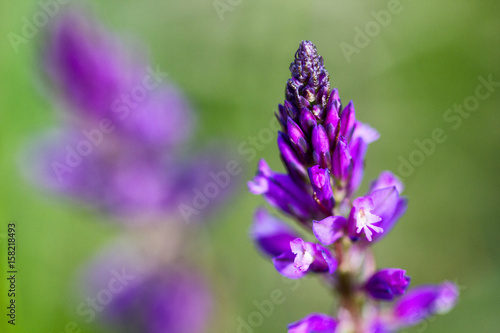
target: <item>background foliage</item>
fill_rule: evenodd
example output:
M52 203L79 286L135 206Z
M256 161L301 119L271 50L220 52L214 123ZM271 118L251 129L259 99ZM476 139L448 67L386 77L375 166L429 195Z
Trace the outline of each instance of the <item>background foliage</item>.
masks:
M348 62L339 46L343 42L354 45L355 27L361 28L374 19L371 12L386 9L389 1L316 0L312 1L233 1L232 9L219 16L211 1L112 1L89 1L99 18L109 27L125 38L138 38L148 47L151 57L192 100L199 118L194 147L218 137L235 148L267 127L278 104L283 101L289 65L300 40L311 39L316 45L344 102L354 100L358 118L380 130L381 139L369 148L364 186L384 168L397 173L400 155L407 159L417 147L414 141L430 138L434 128L442 128L448 137L406 180L405 194L410 198L409 211L387 239L375 247L380 266L406 268L414 285L452 279L461 286L461 301L451 313L417 327L411 332L496 332L500 323L499 205L497 192L500 187L498 147L500 143L499 119L500 89L494 92L455 130L442 119L445 111L474 93L480 75L500 82L500 15L500 3L495 0L401 1L402 11ZM42 31L15 53L7 38L8 32L21 33L22 19L41 9L37 1L0 1L1 102L0 217L4 234L7 222L14 221L18 226L19 296L18 321L15 332L63 332L65 323L71 320L77 321L84 332L98 332L97 326L85 324L75 313L74 280L78 268L119 232L119 227L69 201L51 196L27 183L21 174L20 151L39 133L58 124L52 104L40 93L37 57ZM213 332L236 332L238 317L246 318L255 308L254 302L269 299L271 291L279 288L287 299L255 332L284 332L286 324L314 311L328 311L332 305L330 297L315 281L306 280L294 291L255 250L247 236L254 209L264 203L261 198L250 195L242 181L238 193L202 232L207 245L201 256L216 289L218 314L213 321ZM274 140L258 151L258 157L244 164L244 179L251 179L259 158L266 158L274 168L281 168ZM5 248L2 244L2 269L5 262ZM1 283L1 300L7 295Z

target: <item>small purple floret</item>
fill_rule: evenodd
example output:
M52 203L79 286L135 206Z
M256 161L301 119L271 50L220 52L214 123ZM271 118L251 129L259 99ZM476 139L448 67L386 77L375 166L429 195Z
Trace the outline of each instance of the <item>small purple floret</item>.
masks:
M384 269L375 273L367 282L365 286L365 289L370 296L375 299L391 301L396 297L402 295L408 287L410 282L410 277L405 275L405 271L401 269Z
M333 318L329 316L323 314L317 313L312 313L306 317L301 320L288 325L288 333L335 333L337 326L337 321Z

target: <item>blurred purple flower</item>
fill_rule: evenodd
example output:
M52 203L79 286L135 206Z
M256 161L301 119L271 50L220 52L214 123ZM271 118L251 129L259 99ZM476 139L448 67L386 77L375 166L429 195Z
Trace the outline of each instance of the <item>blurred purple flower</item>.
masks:
M129 242L123 244L115 245L103 252L92 262L88 266L82 276L84 283L85 302L78 305L79 313L88 322L96 318L103 324L107 326L109 331L129 332L160 333L164 332L175 333L197 333L206 332L212 310L212 297L207 284L203 277L195 270L178 264L158 264L149 258L142 255Z
M430 285L417 287L411 290L405 295L394 305L393 314L393 320L398 327L402 327L415 325L429 317L438 314L445 314L453 308L457 301L459 293L456 285L450 282L445 282L439 285Z
M179 271L177 267L172 271L168 271L169 267L152 273L148 276L142 277L141 281L118 295L107 307L104 320L110 323L110 326L121 332L168 333L190 333L205 332L211 310L211 296L201 276L192 271Z
M203 209L192 207L198 188L202 191L207 184L214 181L209 174L226 170L226 162L229 156L213 149L200 153L180 154L184 148L180 145L192 136L193 118L191 108L185 97L170 83L166 81L166 75L157 67L153 69L136 54L130 51L91 17L75 10L68 10L56 18L48 31L47 42L42 52L42 63L55 103L61 105L66 114L70 116L61 130L40 140L34 145L24 163L31 179L40 185L61 194L81 201L119 218L122 222L143 223L165 219L183 219L188 222L206 220L210 212L224 202L235 187L236 181L232 178L222 186L217 182L217 195L208 200L205 196Z
M117 133L123 136L122 140L142 143L150 147L163 147L181 143L192 135L192 116L189 104L183 95L166 80L167 75L157 67L153 69L139 54L133 53L102 27L99 22L79 11L67 11L57 18L50 27L47 41L42 53L42 64L57 99L61 101L64 108L69 111L82 122L98 127L100 122L107 120L115 127Z

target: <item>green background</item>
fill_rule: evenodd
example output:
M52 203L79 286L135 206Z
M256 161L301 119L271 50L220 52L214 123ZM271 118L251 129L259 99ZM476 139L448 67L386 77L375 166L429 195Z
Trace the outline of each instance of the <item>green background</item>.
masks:
M236 1L221 19L211 1L112 1L91 1L91 6L105 25L123 37L140 39L148 48L152 64L158 64L194 103L199 120L192 146L199 147L216 138L236 147L267 127L278 104L283 101L289 65L300 41L308 38L316 44L343 102L354 101L358 118L379 130L381 138L369 148L364 186L382 170L398 171L400 155L407 159L417 147L415 140L429 139L434 128L442 128L447 137L405 181L405 193L410 199L409 210L389 237L375 247L379 267L405 267L414 285L452 280L460 285L461 299L452 312L415 328L408 332L498 332L500 307L499 210L498 190L500 186L498 149L500 141L499 120L500 89L495 90L456 130L443 120L444 111L475 93L479 75L500 82L500 2L455 0L437 1L401 0L402 10L348 62L339 46L343 42L354 45L355 27L363 29L373 18L371 11L387 9L388 1L317 0L311 1ZM14 51L7 37L10 32L20 34L23 16L29 18L40 9L37 1L2 1L0 7L0 51L1 85L0 90L1 234L5 234L7 223L13 221L17 224L18 246L18 325L11 332L60 333L68 321L76 321L84 332L100 332L97 326L85 324L73 311L80 301L73 297L75 272L107 242L121 233L120 228L107 222L106 217L92 214L75 205L33 187L22 176L19 155L27 143L45 130L58 124L52 104L40 94L36 52L41 33ZM287 298L255 332L284 332L287 324L313 311L328 312L333 304L330 295L313 279L307 279L294 291L256 251L247 236L254 208L265 203L262 198L247 193L245 181L253 176L259 158L266 158L274 169L281 169L274 140L258 152L258 158L244 164L244 174L236 194L201 233L200 239L207 247L201 254L215 290L217 314L213 319L211 332L236 332L237 317L245 318L256 309L253 302L268 299L272 290L281 289ZM6 291L2 273L0 297L3 310ZM1 270L5 269L5 243L2 237ZM2 309L0 330L4 331L6 318Z

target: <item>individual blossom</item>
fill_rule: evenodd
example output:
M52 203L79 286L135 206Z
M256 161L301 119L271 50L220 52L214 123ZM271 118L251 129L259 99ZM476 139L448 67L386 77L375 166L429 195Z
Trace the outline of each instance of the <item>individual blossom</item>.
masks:
M348 223L349 235L354 239L362 239L362 241L373 242L378 241L390 231L401 216L405 213L407 206L407 199L400 196L398 189L402 191L403 186L392 173L387 171L382 173L378 179L372 182L369 192L363 197L356 198L353 202L353 206L348 219Z
M272 260L277 271L284 276L293 279L297 279L302 277L309 273L330 274L336 270L338 262L332 255L330 250L318 244L305 241L299 237L298 233L293 230L282 221L271 215L263 209L259 209L255 214L253 226L251 230L251 236L262 253L272 258Z
M292 279L296 279L305 276L308 272L323 273L333 273L337 267L337 261L331 254L329 250L318 244L306 242L300 238L298 238L290 242L290 249L278 256L273 258L273 262L275 267L282 275Z
M253 181L248 182L249 190L254 194L262 194L271 205L298 219L306 224L312 218L324 216L318 209L318 205L314 200L309 193L305 192L303 188L293 178L286 174L280 174L272 171L265 161L262 159L259 163L259 171Z
M338 297L338 310L331 316L313 314L289 326L289 332L389 333L417 323L431 315L448 310L455 304L458 294L454 285L446 283L438 287L418 287L406 294L411 279L404 270L397 268L378 269L371 246L388 235L407 208L408 201L402 194L404 186L394 174L386 170L372 182L364 195L356 196L356 192L362 182L368 145L379 138L379 133L368 125L357 120L353 102L343 106L338 91L331 88L329 75L324 66L323 59L310 41L302 41L290 66L291 76L286 85L284 103L278 107L277 117L283 130L278 133L278 148L286 173L275 172L262 159L256 176L248 184L251 193L264 196L270 205L299 222L309 235L299 235L282 221L260 210L256 215L251 235L261 252L272 259L274 266L279 273L291 279L301 278L310 273L319 276Z
M410 282L410 277L406 276L406 272L401 269L384 269L377 272L370 277L366 283L365 288L369 296L375 299L382 300L392 301L395 297L403 295L408 287Z
M336 320L324 314L314 313L297 322L293 323L288 326L288 333L336 333L337 322Z
M273 257L278 256L290 249L290 242L299 237L297 233L284 222L273 216L264 209L261 208L256 211L253 226L251 230L251 238L255 240L257 246L261 249L263 253Z

